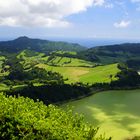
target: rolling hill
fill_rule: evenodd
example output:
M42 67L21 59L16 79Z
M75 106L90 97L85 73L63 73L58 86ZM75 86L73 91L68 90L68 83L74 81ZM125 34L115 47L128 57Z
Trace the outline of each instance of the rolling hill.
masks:
M25 36L21 37L20 37L14 40L8 41L4 41L0 42L0 51L3 52L15 52L13 53L21 51L25 49L28 49L41 52L45 53L49 53L49 52L62 50L65 51L77 51L75 52L85 50L85 47L83 47L78 44L69 43L63 42L57 42L45 40L37 39L32 39Z
M98 66L94 68L77 67L57 67L51 66L44 64L38 64L37 67L41 68L45 68L46 70L50 70L54 72L58 72L62 74L65 79L69 78L68 79L66 82L69 83L82 82L86 84L87 83L91 84L98 83L109 83L111 81L110 76L111 75L113 75L113 80L118 80L115 77L116 74L120 71L117 67L117 64L112 64L104 66Z
M129 60L140 60L140 43L125 43L127 44L113 45L104 46L94 47L89 49L85 51L81 52L78 54L80 58L81 58L95 62L99 62L103 64L107 64L119 62L125 62Z
M120 70L118 69L118 65L116 62L115 64L103 65L97 64L89 61L81 60L83 59L56 56L48 56L42 53L32 52L34 51L23 50L25 51L20 52L17 56L18 59L22 61L21 62L23 65L25 69L32 68L33 66L33 65L40 68L44 68L44 69L62 74L65 79L69 79L65 82L70 83L81 82L86 83L90 83L90 84L102 82L107 82L107 83L111 81L110 76L111 75L113 75L113 79L111 80L116 80L116 78L114 77Z
M1 57L7 59L13 59L17 58L19 62L23 65L23 66L26 72L27 71L33 67L37 67L46 69L47 71L51 71L60 73L66 79L68 79L66 83L71 83L80 82L93 84L94 83L109 82L112 80L116 80L115 75L120 71L118 68L118 63L121 62L127 62L127 64L131 65L135 68L139 66L139 62L140 58L140 44L125 44L105 46L101 46L93 48L87 49L84 48L77 44L74 44L62 42L54 42L45 40L35 39L31 39L27 37L20 37L12 41L10 41L0 42L0 45ZM8 58L4 55L3 55L2 51L10 54L14 53L14 57ZM3 65L4 61L4 60L0 61ZM5 74L1 72L1 77ZM110 75L112 75L113 79L110 78ZM4 75L8 74L8 71L7 73ZM129 61L132 60L133 58L133 61Z
M0 42L0 52L2 56L6 56L7 54L10 55L14 53L20 52L24 50L30 50L43 53L48 55L51 53L56 53L54 54L60 57L64 57L77 58L85 60L94 62L95 63L106 64L110 64L122 62L126 62L128 66L129 66L133 68L138 69L140 68L139 64L140 60L140 43L129 43L113 45L101 46L99 46L88 49L87 48L75 43L58 42L46 40L36 39L32 39L25 36L21 37L20 37L14 40L8 41L4 41Z

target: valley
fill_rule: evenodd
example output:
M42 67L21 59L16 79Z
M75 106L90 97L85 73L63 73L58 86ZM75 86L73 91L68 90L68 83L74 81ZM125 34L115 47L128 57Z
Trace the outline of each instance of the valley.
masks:
M104 46L87 49L77 44L73 44L64 42L54 42L46 40L35 39L31 39L27 37L20 37L12 41L4 42L0 42L0 97L1 101L4 97L6 101L13 110L19 107L20 103L23 100L30 99L24 104L28 109L27 104L34 105L35 108L43 104L42 112L46 113L43 108L51 106L48 112L52 112L53 109L57 104L62 110L57 112L53 112L54 114L60 112L63 114L63 110L70 115L64 117L69 128L69 129L73 128L77 130L72 133L80 139L84 137L90 140L95 137L99 140L112 140L119 140L123 140L137 136L139 136L140 128L139 114L140 86L139 64L140 56L139 44L124 44L108 46ZM62 124L63 122L61 116L57 115L53 117L57 119L53 122L62 125L63 132L70 138L71 137ZM43 134L45 129L40 126L36 127L30 119L29 120L25 110L25 117L28 123L30 123L39 135L40 129ZM51 131L49 135L55 138L55 132L59 138L59 133L53 130L51 124L48 125L52 128L44 127ZM81 120L76 119L75 113L83 114L85 119L82 119L81 115L77 116ZM75 119L68 122L68 117L73 117L68 112L71 112ZM11 105L12 100L15 100L19 105ZM16 120L12 120L11 126L13 126ZM77 126L74 125L72 121L77 121ZM46 125L46 123L44 119L46 116L38 119L42 119ZM3 104L0 105L9 113L7 108L3 107ZM85 135L75 135L84 132ZM3 110L2 117L6 117ZM36 137L37 135L31 130L33 135ZM70 108L74 105L73 112ZM32 114L34 117L35 110L33 110ZM77 129L78 125L82 126L78 130ZM17 111L13 116L19 114ZM133 51L132 47L134 47L136 51ZM49 118L49 122L52 122L51 118ZM101 128L97 131L98 126ZM36 113L40 116L39 112ZM18 118L21 119L23 122L23 118ZM1 127L2 130L3 125ZM21 126L21 128L25 126ZM88 130L84 129L88 128Z
M33 52L31 51L25 50L23 51L17 55L17 58L20 62L23 65L24 69L29 69L33 66L44 69L47 71L51 71L61 73L64 78L65 80L66 78L66 83L70 83L81 82L86 84L87 83L91 84L103 82L104 83L108 83L112 80L117 80L115 77L116 73L117 73L120 71L117 66L118 65L117 63L115 64L102 65L97 63L92 62L83 60L82 59L59 56L53 56L52 58L52 55L48 56L42 53ZM110 75L112 75L112 78L110 78Z
M140 140L140 0L0 0L0 140Z

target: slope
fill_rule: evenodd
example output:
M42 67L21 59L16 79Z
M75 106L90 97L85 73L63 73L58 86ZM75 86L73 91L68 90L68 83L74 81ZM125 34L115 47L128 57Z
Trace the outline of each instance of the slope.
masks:
M41 68L43 68L49 71L57 72L63 75L65 79L69 79L67 81L67 83L73 83L77 82L90 83L90 84L94 83L105 82L109 82L112 80L116 80L116 78L114 76L120 71L117 66L118 65L117 63L113 64L106 65L102 65L88 61L82 60L83 59L65 57L53 56L46 56L46 55L42 53L38 53L34 52L34 53L28 50L24 50L16 57L19 59L21 59L21 63L23 64L25 69L30 68L31 68L34 66ZM110 75L112 75L112 79L111 80ZM29 54L30 52L30 56Z
M136 60L140 60L140 43L125 43L127 44L114 45L102 46L91 48L85 51L81 52L78 54L80 58L82 58L92 61L99 62L105 64L113 63L118 62L127 62L125 61L133 59Z
M41 52L47 53L53 51L59 50L70 51L81 51L85 49L85 48L81 46L78 44L69 43L63 42L58 42L46 40L37 39L33 39L23 36L24 37L20 37L14 40L8 41L6 41L0 42L0 51L5 52L18 52L25 49L29 49Z

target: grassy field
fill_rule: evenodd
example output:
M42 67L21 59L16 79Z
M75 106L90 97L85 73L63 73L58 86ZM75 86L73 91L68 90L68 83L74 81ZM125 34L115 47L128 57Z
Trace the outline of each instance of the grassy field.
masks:
M86 67L92 67L96 65L96 63L94 63L87 61L75 58L63 57L58 56L54 56L53 58L49 60L50 57L49 56L45 56L45 54L44 53L30 52L26 50L22 51L22 52L18 54L17 58L20 59L24 60L26 64L33 63L47 63L48 65L52 65L73 67L77 66L77 67L81 66ZM71 53L74 54L74 52L69 52L71 55Z
M62 108L64 108L68 105L70 106L74 106L74 112L84 113L86 120L92 124L93 124L100 127L99 132L100 133L104 133L104 131L107 136L112 136L114 140L123 140L126 138L131 137L136 135L140 135L140 107L139 109L140 103L140 90L123 90L119 91L108 91L102 92L86 98L76 101L71 102L62 106Z
M37 66L41 68L46 68L44 69L49 70L61 73L64 77L64 78L68 78L68 81L66 82L70 83L79 82L88 83L105 82L110 82L111 79L109 77L110 75L114 75L120 70L117 68L117 64L113 64L104 66L98 66L94 68L80 67L57 67L51 66L44 64L38 64ZM115 77L113 77L113 80L115 80Z
M60 57L56 56L53 60L48 63L49 64L54 64L58 66L73 67L77 66L76 67L82 66L81 67L83 66L84 67L91 67L95 66L95 63L94 63L87 61L75 58L64 57Z
M70 51L56 51L55 54L65 54L76 55L77 53L78 52Z
M91 83L106 82L111 82L110 75L115 76L118 71L119 73L119 69L117 68L117 64L113 64L102 66L95 66L98 64L87 61L76 58L63 57L59 56L52 56L54 57L49 56L45 56L45 54L41 53L31 53L25 50L26 51L22 51L17 57L19 59L21 59L21 63L23 64L25 69L31 68L32 66L36 65L37 67L44 68L48 71L52 71L57 72L63 75L64 79L69 79L65 82L69 83L73 83L78 82L88 83L93 84ZM115 77L112 77L112 80L115 80ZM60 52L58 53L63 53L61 52ZM72 53L74 53L73 51Z

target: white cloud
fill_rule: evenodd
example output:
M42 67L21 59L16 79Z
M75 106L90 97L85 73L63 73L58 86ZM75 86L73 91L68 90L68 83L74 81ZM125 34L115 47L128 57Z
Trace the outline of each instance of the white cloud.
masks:
M68 15L76 14L83 11L86 11L88 7L95 6L101 6L104 4L104 0L0 0L0 25L17 26L34 26L57 27L66 27L70 25L70 23L64 19L66 18L64 17L70 16Z
M122 20L122 21L114 23L114 26L117 28L125 28L129 26L131 22L129 21Z

